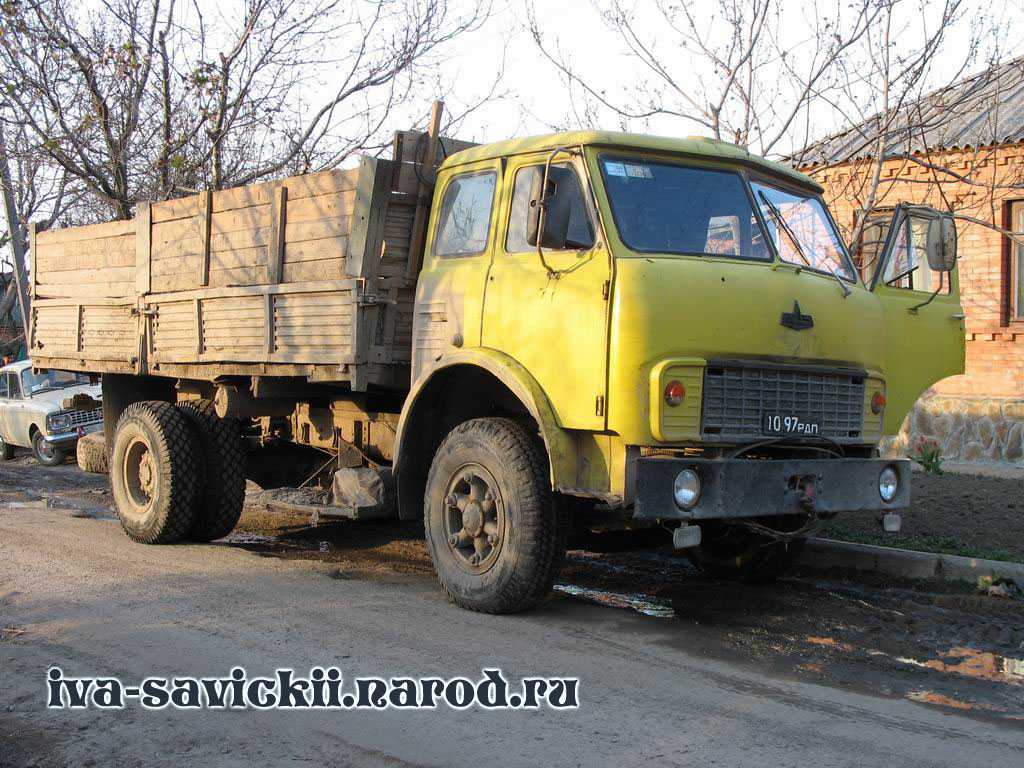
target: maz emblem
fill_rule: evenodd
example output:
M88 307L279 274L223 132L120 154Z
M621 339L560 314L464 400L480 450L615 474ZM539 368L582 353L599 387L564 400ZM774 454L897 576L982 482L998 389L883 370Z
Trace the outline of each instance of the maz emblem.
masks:
M794 301L792 312L783 312L781 318L781 325L796 330L802 330L814 327L813 317L808 314L802 314L798 301Z

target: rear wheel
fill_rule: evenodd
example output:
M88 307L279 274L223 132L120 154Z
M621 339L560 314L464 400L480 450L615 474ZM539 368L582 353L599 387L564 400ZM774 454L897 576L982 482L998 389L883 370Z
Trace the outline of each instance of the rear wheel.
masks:
M0 437L0 461L10 461L14 456L14 448Z
M196 517L198 496L205 478L198 437L186 418L172 403L160 401L144 401L131 404L124 410L117 424L110 464L111 487L122 526L129 538L141 543L160 544L178 541L187 535Z
M194 541L210 541L224 537L233 530L241 514L245 496L245 453L241 435L236 421L218 418L212 401L200 400L180 403L177 407L185 416L198 435L201 451L201 457L206 469L206 481L199 495L196 517L187 537Z
M32 446L34 456L39 463L45 466L51 467L60 465L64 463L67 457L67 452L60 448L54 446L45 440L45 436L38 430L33 437Z
M432 462L425 497L425 527L427 543L438 579L451 598L463 608L488 613L516 613L538 604L548 594L564 559L569 520L550 489L546 454L537 436L518 423L507 419L489 418L469 421L456 427L441 444Z
M715 578L758 584L770 583L790 568L804 548L806 539L802 537L780 540L739 525L716 521L701 522L701 544L686 550L687 556L700 571ZM782 531L796 531L803 522L802 518L798 521L786 518L781 521L776 520L770 526Z

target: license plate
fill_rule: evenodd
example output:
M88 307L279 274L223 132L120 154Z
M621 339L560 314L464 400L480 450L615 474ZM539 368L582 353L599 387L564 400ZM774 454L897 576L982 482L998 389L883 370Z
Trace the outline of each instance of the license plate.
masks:
M817 435L821 433L819 424L795 415L765 414L763 425L763 431L768 434L803 435Z

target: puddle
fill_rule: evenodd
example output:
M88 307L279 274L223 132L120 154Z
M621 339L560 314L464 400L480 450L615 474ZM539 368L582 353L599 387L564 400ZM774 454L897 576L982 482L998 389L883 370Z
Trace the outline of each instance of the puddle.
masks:
M329 551L330 547L327 542L312 542L294 541L272 536L250 533L232 533L222 539L222 543L256 552L269 553L288 550L308 550L324 552Z
M580 598L590 602L609 607L629 609L641 614L661 618L674 618L676 612L669 604L653 600L645 596L637 594L621 593L567 584L555 584L554 590L570 596Z
M900 663L947 672L973 678L1024 686L1024 659L1011 658L966 647L954 647L938 658L925 661L904 657L895 657Z
M62 498L46 497L29 501L12 501L0 503L0 508L7 509L17 509L36 510L51 509L71 511L72 517L81 518L115 520L117 515L107 507L98 507L68 499Z

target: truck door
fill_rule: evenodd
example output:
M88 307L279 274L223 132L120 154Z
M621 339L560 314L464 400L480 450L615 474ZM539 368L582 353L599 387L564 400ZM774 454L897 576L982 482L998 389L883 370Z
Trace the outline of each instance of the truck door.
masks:
M533 170L544 165L550 153L510 158L505 175L502 214L487 281L481 344L507 353L529 370L547 394L560 424L566 428L601 430L605 425L608 281L610 276L608 251L602 242L582 160L563 152L552 160L552 167L568 169L572 200L567 248L558 250L544 249L544 259L557 276L553 277L542 263L536 248L527 242L527 226Z
M926 247L928 227L938 214L930 209L899 205L888 222L876 222L865 229L865 240L885 244L876 250L881 256L865 266L865 279L878 298L886 323L885 347L886 407L882 434L896 434L914 403L929 387L942 379L964 373L965 337L965 316L961 305L957 269L947 272L934 271L929 266Z

